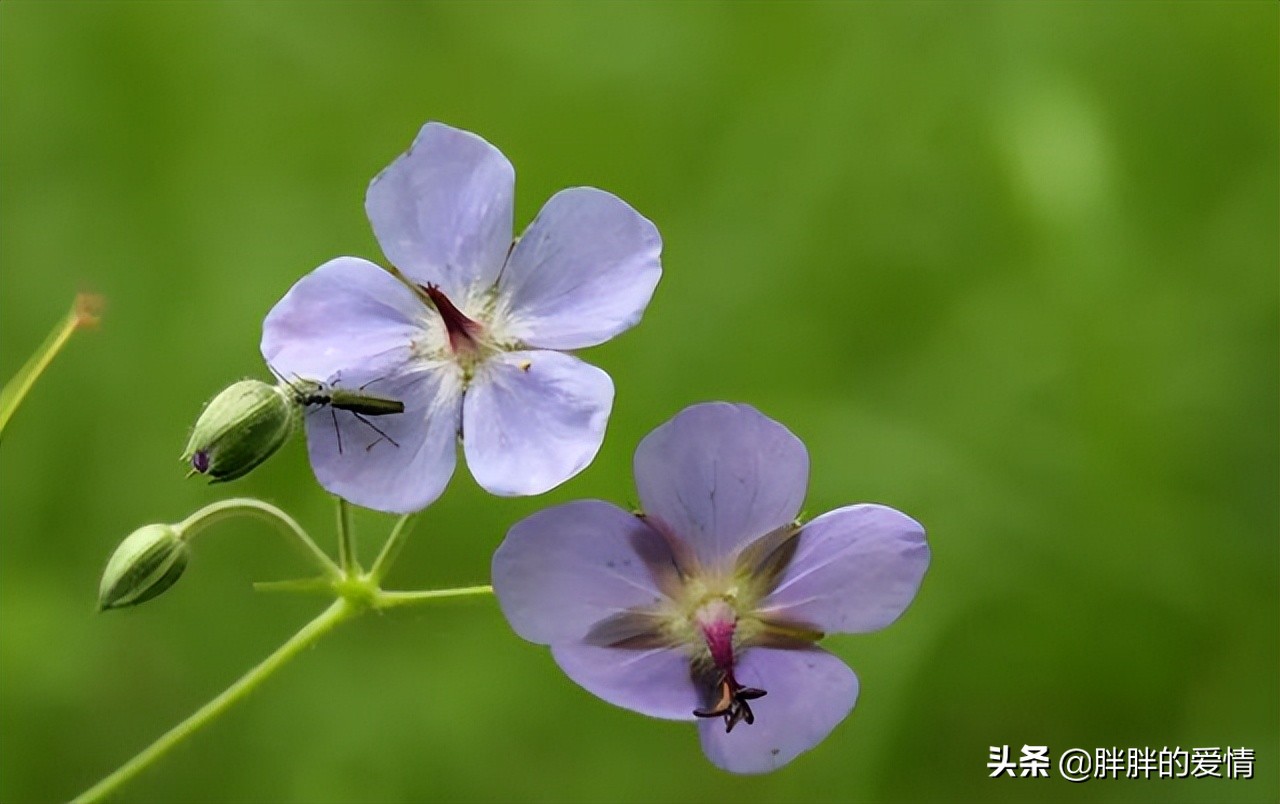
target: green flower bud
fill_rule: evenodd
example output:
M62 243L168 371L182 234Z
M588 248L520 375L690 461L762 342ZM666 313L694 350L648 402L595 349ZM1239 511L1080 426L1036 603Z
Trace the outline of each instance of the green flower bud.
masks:
M230 386L217 395L205 408L194 427L181 460L191 462L193 473L207 474L213 482L228 481L245 475L273 454L289 438L297 424L299 407L293 393L287 386L277 386L254 380L243 380Z
M118 547L110 559L101 580L98 603L99 611L136 605L157 596L173 585L185 570L189 555L189 548L172 525L151 524L134 531Z

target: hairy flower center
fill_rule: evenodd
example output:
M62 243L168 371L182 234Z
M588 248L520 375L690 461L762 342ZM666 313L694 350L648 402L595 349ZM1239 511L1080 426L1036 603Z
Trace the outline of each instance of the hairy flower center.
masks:
M692 615L692 622L704 640L715 668L711 678L713 698L709 706L694 710L693 715L704 718L722 717L729 733L738 722L754 723L754 715L748 703L767 694L761 689L746 687L737 681L734 673L735 665L734 635L738 622L736 611L724 598L714 598L698 608Z
M451 349L458 358L472 360L479 357L482 351L482 339L485 329L484 325L468 317L459 310L437 285L430 283L424 286L419 286L431 301L444 323Z

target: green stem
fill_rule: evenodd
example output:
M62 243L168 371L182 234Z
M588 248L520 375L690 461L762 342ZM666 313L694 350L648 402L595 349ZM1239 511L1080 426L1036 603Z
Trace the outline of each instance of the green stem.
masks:
M54 328L28 360L0 391L0 434L2 434L9 421L36 381L40 377L77 329L95 324L97 320L96 310L101 308L101 300L94 296L82 294L77 296L70 311Z
M368 574L368 578L375 586L379 586L399 554L411 530L417 514L403 515L396 523L392 531L376 559Z
M342 578L343 574L339 568L315 543L298 523L283 510L262 501L251 498L233 498L213 503L197 511L175 526L187 542L198 533L223 520L237 516L252 516L269 521L281 527L284 533L294 537L294 541L325 575L335 580Z
M158 760L179 743L221 715L234 704L246 696L286 663L335 627L361 610L344 599L338 599L273 653L216 697L203 706L112 773L74 799L72 804L84 804L103 800Z
M418 604L444 598L484 595L494 593L491 585L478 585L469 587L435 590L407 591L380 591L374 596L372 604L375 609L385 609Z
M339 565L345 576L353 577L359 573L359 568L356 553L350 506L346 500L337 496L337 521Z

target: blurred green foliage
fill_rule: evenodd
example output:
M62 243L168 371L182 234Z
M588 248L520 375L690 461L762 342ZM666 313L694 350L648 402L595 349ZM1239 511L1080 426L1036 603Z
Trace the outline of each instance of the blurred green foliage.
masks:
M337 254L382 258L361 209L365 185L431 118L474 130L501 148L516 165L518 226L557 188L588 183L616 192L656 222L665 237L665 277L641 327L585 356L614 375L619 394L604 448L590 470L542 499L489 498L463 470L425 517L389 582L398 587L484 582L491 552L514 521L555 501L633 498L630 453L641 436L692 401L747 400L794 429L812 451L811 514L863 499L896 505L928 526L935 558L916 604L889 630L826 641L860 673L863 695L852 716L820 747L770 777L731 778L703 760L692 728L619 711L572 685L543 649L518 640L488 598L367 618L342 629L126 790L126 801L960 801L1274 800L1277 791L1278 611L1277 5L1258 3L790 4L4 3L0 8L0 378L17 370L80 288L104 293L109 305L102 329L76 340L31 393L0 448L0 800L64 800L108 772L247 669L322 606L321 601L254 594L249 583L297 573L295 555L266 526L250 521L202 536L187 574L166 596L136 610L94 615L98 576L119 539L147 521L175 521L205 502L238 492L276 501L332 543L332 507L312 480L300 439L247 479L221 488L186 479L177 457L202 402L235 378L268 376L257 351L261 317L298 277ZM987 779L989 744L1069 746L1252 746L1258 753L1253 781L1062 781ZM357 520L367 557L391 521L371 514Z

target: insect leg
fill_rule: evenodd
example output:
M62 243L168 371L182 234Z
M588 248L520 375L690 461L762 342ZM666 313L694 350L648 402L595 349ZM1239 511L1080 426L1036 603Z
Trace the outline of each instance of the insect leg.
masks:
M351 410L352 415L379 434L380 438L367 446L366 451L370 450L378 443L384 439L391 443L395 447L399 448L400 445L392 438L361 414Z
M330 410L336 436L339 454L341 455L343 452L341 435L341 431L336 418L336 411L330 406Z

